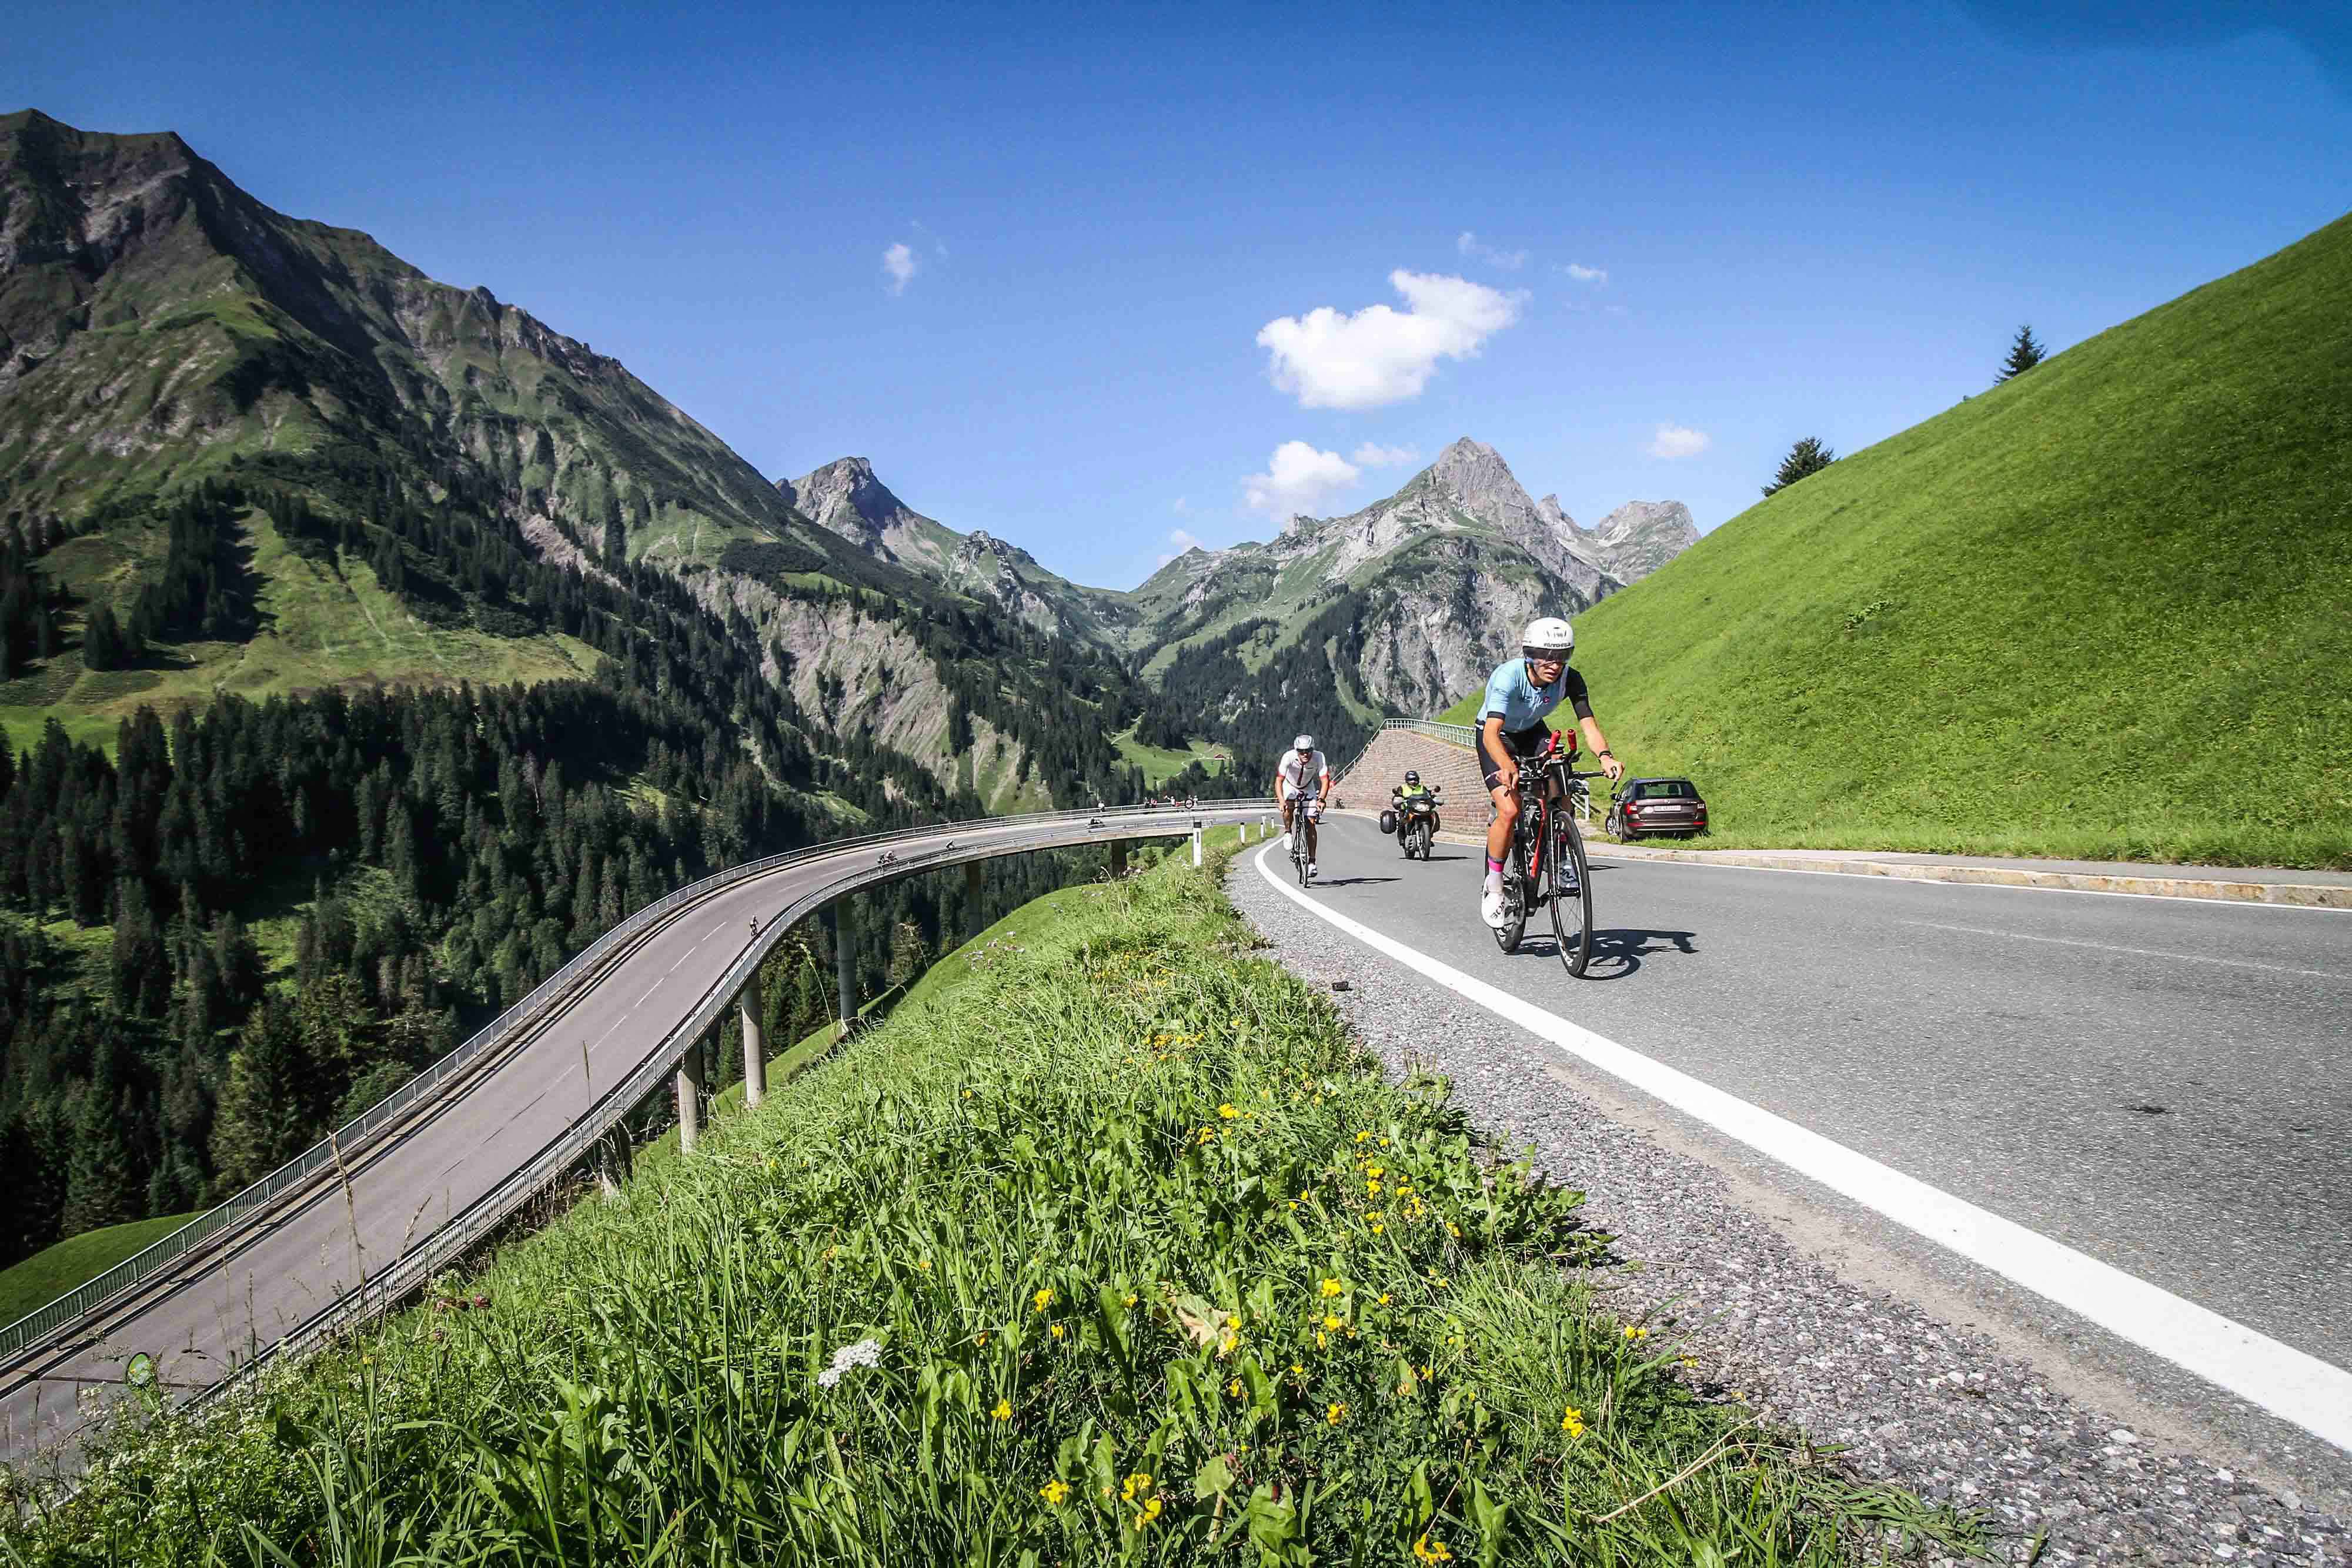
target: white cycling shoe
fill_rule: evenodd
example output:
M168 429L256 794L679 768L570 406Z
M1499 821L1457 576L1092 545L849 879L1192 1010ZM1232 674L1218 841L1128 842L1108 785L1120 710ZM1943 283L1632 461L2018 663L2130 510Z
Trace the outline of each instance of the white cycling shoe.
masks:
M1288 832L1284 832L1282 841L1283 848L1287 852L1292 848L1292 834Z
M1483 918L1491 928L1499 929L1507 924L1507 910L1504 891L1499 878L1489 880L1482 894L1480 908Z
M1319 875L1319 866L1311 861L1307 868L1308 880L1312 881Z

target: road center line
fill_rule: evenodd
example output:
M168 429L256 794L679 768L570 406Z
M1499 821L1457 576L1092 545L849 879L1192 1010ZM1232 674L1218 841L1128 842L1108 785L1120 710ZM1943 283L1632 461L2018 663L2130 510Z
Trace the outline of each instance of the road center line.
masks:
M1271 843L1251 862L1267 883L1329 925L1502 1019L1818 1183L2348 1452L2352 1452L2352 1374L1941 1190L1516 997L1327 907L1267 869Z
M1997 937L2097 949L2110 952L2160 958L2218 964L2339 981L2352 980L2351 975L2223 957L2210 955L2153 950L2078 939L2057 938L1994 929L1905 918L1900 923L1948 931L1968 933Z

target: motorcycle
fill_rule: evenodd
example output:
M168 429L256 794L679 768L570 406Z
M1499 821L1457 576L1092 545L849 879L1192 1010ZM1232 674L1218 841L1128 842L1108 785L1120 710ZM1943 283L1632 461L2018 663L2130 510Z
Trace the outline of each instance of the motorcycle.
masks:
M1406 859L1430 860L1434 835L1441 824L1438 809L1442 803L1436 788L1407 798L1400 786L1391 788L1392 801L1390 812L1383 813L1384 818L1393 818L1393 827Z

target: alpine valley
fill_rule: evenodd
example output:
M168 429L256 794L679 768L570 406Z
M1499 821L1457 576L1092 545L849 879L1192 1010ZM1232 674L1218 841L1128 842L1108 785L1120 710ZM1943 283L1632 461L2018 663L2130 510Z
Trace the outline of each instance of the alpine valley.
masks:
M1680 505L1633 503L1589 531L1523 490L1491 448L1459 440L1391 497L1347 517L1294 519L1273 541L1185 554L1131 591L1074 585L1007 540L957 531L908 507L856 457L778 485L617 362L488 292L436 283L363 235L274 212L172 134L92 134L30 110L0 117L0 1176L14 1195L0 1264L66 1235L203 1204L388 1092L475 1019L515 998L629 910L715 867L849 830L1168 791L1257 793L1286 737L1307 727L1344 758L1385 712L1433 712L1500 658L1531 614L1580 611L1669 559L1696 537ZM982 900L915 878L874 894L853 954L863 993L919 973L950 935L1079 871L1038 859L992 868ZM769 1029L788 1040L823 1019L831 936L818 931L776 960Z

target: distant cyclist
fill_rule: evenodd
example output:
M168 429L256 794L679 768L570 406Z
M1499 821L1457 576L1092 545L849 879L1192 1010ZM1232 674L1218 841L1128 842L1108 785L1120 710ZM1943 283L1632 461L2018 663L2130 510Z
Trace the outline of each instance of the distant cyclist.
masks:
M1528 624L1523 636L1522 657L1496 667L1487 683L1476 740L1480 764L1496 814L1489 828L1480 912L1486 924L1498 929L1506 923L1502 872L1518 818L1517 779L1520 759L1539 756L1549 745L1552 732L1542 721L1563 701L1570 702L1580 729L1612 782L1623 773L1593 715L1585 681L1568 665L1573 650L1573 630L1565 619L1543 616ZM1567 747L1572 757L1576 745L1571 736Z
M1320 872L1317 865L1318 832L1316 821L1322 800L1332 785L1332 773L1323 754L1318 750L1312 735L1303 733L1295 737L1293 750L1284 756L1277 768L1276 794L1282 808L1286 850L1289 847L1293 831L1305 831L1310 880Z

